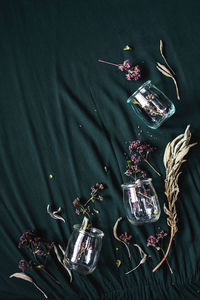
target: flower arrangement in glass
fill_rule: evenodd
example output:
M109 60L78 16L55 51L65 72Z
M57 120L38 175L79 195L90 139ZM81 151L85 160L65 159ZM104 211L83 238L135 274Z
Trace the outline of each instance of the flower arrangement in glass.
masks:
M156 221L159 219L161 211L157 195L152 183L152 179L147 177L146 171L142 170L138 163L143 162L147 163L158 175L160 175L147 159L150 152L151 152L155 149L149 144L144 143L138 140L130 142L129 149L131 159L127 161L128 167L125 173L125 175L132 179L131 183L121 185L123 190L123 200L128 220L134 225L138 225L146 223L151 223Z
M157 129L166 120L175 113L175 108L174 104L170 101L168 97L154 85L153 85L150 80L146 82L128 98L127 103L129 103L135 112L144 122L148 126L153 129Z
M85 275L89 274L93 272L97 265L98 260L102 245L102 239L104 235L102 231L98 229L93 227L87 230L82 228L83 227L79 224L73 226L74 230L69 240L65 254L64 260L64 264L70 269L79 273Z
M104 190L104 185L101 183L96 183L91 189L90 196L88 200L84 202L78 197L73 201L73 205L75 208L75 213L78 215L83 215L88 217L84 217L82 224L77 224L73 226L73 231L68 243L64 259L64 263L68 268L81 274L86 275L93 272L96 267L101 249L102 245L102 240L104 233L100 230L92 226L91 217L95 214L99 214L99 210L95 209L92 204L93 204L97 201L103 201L103 196L99 194Z

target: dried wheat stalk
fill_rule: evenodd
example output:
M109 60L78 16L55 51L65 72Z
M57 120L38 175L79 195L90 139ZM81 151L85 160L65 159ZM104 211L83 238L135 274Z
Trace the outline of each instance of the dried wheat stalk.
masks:
M173 238L178 230L177 223L178 222L177 217L177 213L175 203L178 199L179 189L178 180L181 173L179 171L183 162L187 161L183 158L188 154L190 148L196 145L198 143L189 144L191 138L191 134L189 129L191 125L188 125L184 133L176 137L173 141L168 143L165 150L163 160L166 171L165 188L165 194L167 198L168 202L168 209L164 203L164 211L167 216L167 223L171 230L171 235L169 243L168 248L163 258L159 264L153 269L153 273L158 269L165 260L169 252Z

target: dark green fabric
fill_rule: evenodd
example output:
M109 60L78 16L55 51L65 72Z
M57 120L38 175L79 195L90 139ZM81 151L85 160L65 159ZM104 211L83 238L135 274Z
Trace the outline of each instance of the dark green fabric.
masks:
M30 283L17 279L9 279L9 275L18 271L18 261L23 258L28 258L17 247L19 236L28 229L37 229L47 240L54 240L65 247L74 223L81 223L82 218L74 213L72 202L77 195L87 199L90 187L96 182L104 182L107 187L104 193L104 201L96 206L101 212L95 220L96 226L105 232L100 260L97 269L90 275L86 277L74 274L73 284L69 284L68 275L55 260L49 260L48 269L62 283L62 287L57 286L46 275L39 272L31 274L51 300L138 299L200 299L200 282L199 275L200 243L199 230L200 226L199 145L192 149L182 169L179 198L177 205L179 230L175 237L168 259L174 272L172 277L165 263L157 272L152 273L153 268L161 258L155 250L146 247L146 238L160 228L167 230L166 217L163 212L159 221L154 224L138 227L131 225L125 218L120 227L120 231L126 231L134 237L133 241L141 245L151 257L146 264L128 276L123 274L131 268L125 249L113 238L112 227L119 216L125 217L122 201L121 184L126 181L124 174L126 164L124 154L128 147L127 141L139 138L153 143L159 148L152 156L152 162L162 173L162 179L152 173L154 185L158 193L161 208L166 200L164 194L164 169L162 161L163 152L167 143L185 130L187 124L191 124L192 139L199 142L200 87L199 82L200 12L200 2L196 0L191 1L105 0L17 0L1 0L0 5L0 197L0 235L1 239L0 254L0 300L37 300L44 298ZM149 79L173 101L176 107L176 113L156 131L144 126L126 103L126 99L144 82ZM155 68L156 61L162 61L159 51L159 39L164 41L167 58L176 71L182 101L178 102L172 80L163 76ZM123 74L114 67L98 63L97 59L104 59L118 64L127 59L143 67L143 79L137 82L128 82ZM47 215L46 207L49 202L54 209L60 206L67 220L66 224L52 219ZM122 51L126 44L133 45L133 51ZM134 265L139 261L138 251L134 250ZM117 258L122 260L121 268L117 268L115 262ZM109 169L107 173L104 169L104 165ZM49 179L49 174L53 174L53 178Z

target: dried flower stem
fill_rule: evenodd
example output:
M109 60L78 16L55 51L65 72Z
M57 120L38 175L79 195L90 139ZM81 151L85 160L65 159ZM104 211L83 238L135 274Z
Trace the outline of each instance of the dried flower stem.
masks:
M144 159L144 160L153 170L157 175L161 176L161 175L151 164L147 159Z
M166 262L168 266L171 273L172 275L173 273L172 269L167 259L166 257ZM164 256L165 256L165 254L164 250L160 247L161 250Z
M100 62L107 64L114 65L112 66L117 66L118 68L119 64L116 64L102 60L97 60Z
M180 96L178 87L176 79L173 77L171 78L173 79L175 86L177 95L177 99L180 100Z
M83 207L87 206L87 204L95 197L90 197L92 198L89 198L83 206L85 206Z
M61 283L56 279L55 278L55 277L50 274L44 267L41 267L41 270L45 273L54 281L59 285L61 285Z
M179 172L181 165L185 162L184 158L189 151L189 149L198 143L189 144L191 138L191 134L189 128L190 126L188 125L184 133L176 137L173 141L168 143L165 150L163 160L166 171L165 188L165 194L167 198L168 202L168 209L164 204L164 212L168 215L167 219L167 223L171 230L171 234L169 244L166 252L163 258L159 264L153 269L153 273L160 267L165 260L170 250L173 238L178 230L177 223L177 215L175 202L177 201L179 192L178 180L181 172Z
M164 41L160 40L160 51L161 55L163 58L166 64L172 72L175 76L175 72L174 71L168 63L164 55L163 50L163 42Z

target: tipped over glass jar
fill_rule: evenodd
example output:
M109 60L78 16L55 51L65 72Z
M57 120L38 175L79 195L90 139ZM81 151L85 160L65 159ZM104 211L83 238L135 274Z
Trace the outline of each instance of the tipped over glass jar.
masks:
M100 230L94 227L87 231L82 229L80 223L73 226L74 229L68 243L64 258L64 263L68 268L81 274L85 275L89 274L93 272L97 265L98 260L102 245L102 240L104 233Z
M157 129L164 122L175 113L175 106L168 97L148 80L137 90L129 97L127 101L135 112L144 122L147 126L153 129Z

